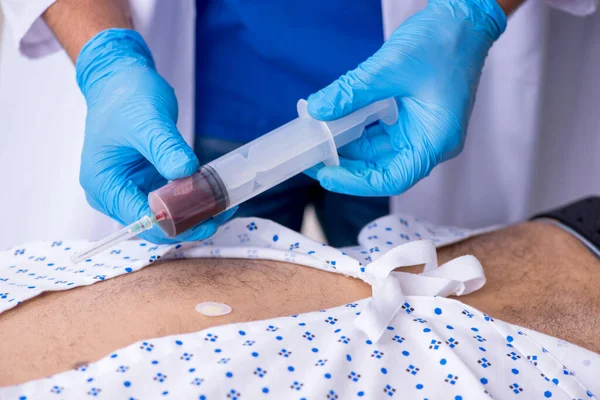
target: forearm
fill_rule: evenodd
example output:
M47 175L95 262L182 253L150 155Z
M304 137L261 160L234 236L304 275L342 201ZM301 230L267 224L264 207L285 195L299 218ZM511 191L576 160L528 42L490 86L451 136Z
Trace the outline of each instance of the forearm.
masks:
M498 3L504 11L507 16L508 16L514 12L521 4L525 2L525 0L497 0Z
M132 28L128 0L58 0L45 11L43 15L44 20L53 32L69 56L74 62L85 43L99 32L111 28Z

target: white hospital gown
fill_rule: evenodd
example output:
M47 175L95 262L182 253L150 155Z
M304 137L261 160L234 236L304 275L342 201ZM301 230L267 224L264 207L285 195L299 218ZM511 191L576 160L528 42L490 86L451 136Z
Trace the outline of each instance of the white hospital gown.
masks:
M360 246L341 251L318 243L270 221L254 218L236 219L223 226L216 235L206 241L181 245L154 245L141 241L130 241L73 267L68 260L73 251L85 247L85 242L37 243L0 252L0 313L44 291L62 290L93 283L140 269L158 259L197 257L258 258L291 262L359 278L373 285L374 297L334 308L280 318L219 326L195 333L148 339L115 351L97 362L46 378L11 387L0 388L0 399L148 399L163 398L213 400L268 399L519 399L590 399L600 391L600 355L562 341L500 321L458 301L443 297L452 294L465 294L480 288L486 282L480 264L474 257L464 256L438 267L434 247L458 241L477 233L451 228L440 228L407 216L393 215L378 220L365 227L359 237ZM395 267L426 263L422 276L392 271Z

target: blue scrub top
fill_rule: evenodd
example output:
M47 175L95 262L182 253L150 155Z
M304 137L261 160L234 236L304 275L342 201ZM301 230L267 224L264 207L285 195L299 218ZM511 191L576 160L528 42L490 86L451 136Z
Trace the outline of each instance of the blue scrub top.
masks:
M297 117L296 106L297 101L324 87L371 56L384 43L380 0L305 0L297 1L275 0L197 0L195 114L196 136L223 139L236 142L247 142Z

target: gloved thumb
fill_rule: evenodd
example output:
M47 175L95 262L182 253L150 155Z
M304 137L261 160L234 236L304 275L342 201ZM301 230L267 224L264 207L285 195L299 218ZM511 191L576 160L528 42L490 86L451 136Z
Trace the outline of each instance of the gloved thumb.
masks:
M387 73L379 65L379 60L387 55L384 46L373 57L362 63L355 69L347 73L331 84L308 97L308 112L313 118L326 121L338 119L377 101L392 97L398 94L398 86L390 83L383 74Z
M148 121L146 126L139 131L146 133L134 142L134 147L148 160L149 160L161 175L168 180L180 179L191 175L199 169L199 161L192 149L185 141L177 129L174 122L169 119L162 119L158 121Z

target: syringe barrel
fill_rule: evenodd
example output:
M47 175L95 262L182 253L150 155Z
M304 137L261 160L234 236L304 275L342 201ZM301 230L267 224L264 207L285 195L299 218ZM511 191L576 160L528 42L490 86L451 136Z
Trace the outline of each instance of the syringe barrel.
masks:
M299 117L239 148L201 167L199 171L189 177L171 182L148 195L150 207L155 214L162 210L166 212L166 218L158 223L167 236L174 237L201 222L243 202L284 181L322 162L333 165L338 161L337 148L360 136L365 126L380 119L388 123L394 123L397 115L396 104L392 98L371 105L336 121L324 122L313 119L306 113L305 102L298 102Z
M317 121L307 130L298 131L299 125L305 126L310 125L298 118L285 125L201 167L199 171L190 177L173 181L149 194L149 206L154 213L164 210L168 216L157 224L167 236L172 237L180 234L199 223L223 211L243 202L321 162L335 151L330 142L330 136Z
M169 237L175 237L203 221L216 215L230 207L227 191L218 175L208 164L199 169L196 173L189 177L173 181L162 187L150 193L148 198L150 207L155 215L161 211L165 211L166 217L158 222L159 227Z

